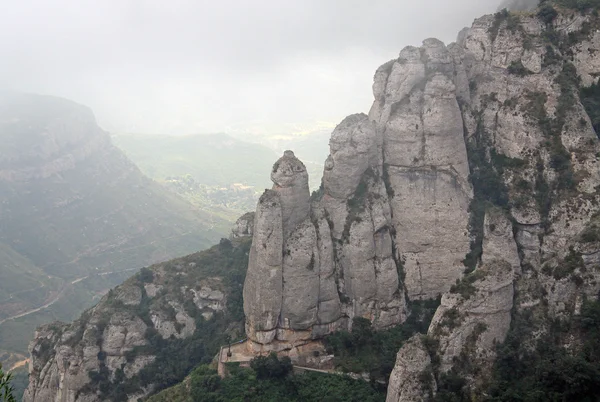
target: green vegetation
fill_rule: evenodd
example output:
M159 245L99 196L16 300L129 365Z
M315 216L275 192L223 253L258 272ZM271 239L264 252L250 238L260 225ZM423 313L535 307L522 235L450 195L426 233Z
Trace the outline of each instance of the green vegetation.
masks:
M542 1L541 3L540 1L540 7L538 10L537 14L538 18L542 21L547 25L552 23L558 15L558 12L555 10L556 9L546 2Z
M597 135L600 135L600 85L597 83L585 88L581 88L580 93L580 99L585 108L587 113L591 120L594 129Z
M598 225L594 223L589 225L588 225L581 234L581 241L584 243L592 243L599 242L600 240L600 227L596 226Z
M600 0L541 0L539 4L545 6L549 3L553 3L562 7L568 8L584 12L592 10L596 10L596 11L600 9Z
M497 38L498 34L503 23L506 23L506 27L510 32L515 33L523 30L522 25L521 27L519 16L513 13L508 12L506 9L504 9L494 14L494 22L490 28L489 33L492 43Z
M483 270L476 270L466 275L461 279L457 280L456 284L451 287L450 293L460 294L464 299L468 299L476 293L476 289L473 285L476 281L481 280L485 278L486 274Z
M498 357L494 367L492 382L488 391L488 401L599 401L600 397L598 390L600 386L600 302L596 300L588 300L583 303L580 316L575 316L569 321L552 323L544 334L534 339L534 343L531 348L524 341L534 330L529 316L517 316L513 321L512 327L505 342L498 349ZM570 344L568 349L564 344Z
M441 328L448 328L450 331L458 327L462 321L459 310L456 308L452 308L445 311L439 324Z
M354 318L352 332L340 331L330 335L324 339L328 352L335 355L334 363L340 371L358 373L369 373L370 377L378 380L387 382L390 374L395 364L396 354L405 341L417 333L426 333L434 313L441 300L418 301L413 302L411 306L411 314L404 324L386 330L374 331L369 320L362 318Z
M552 275L555 280L560 280L568 277L572 274L578 269L584 271L585 271L585 266L583 261L582 254L574 250L574 248L570 246L569 252L565 258L558 263L556 267L552 268L551 266L547 264L542 268L542 272L547 275Z
M284 378L292 372L293 366L290 357L284 357L280 360L274 352L272 352L267 356L259 356L251 360L250 366L256 374L257 379L262 380L272 378Z
M13 388L11 384L12 373L4 373L0 364L0 401L5 402L16 402L13 392Z
M269 402L273 401L292 402L381 402L385 401L385 391L377 388L366 382L335 374L308 373L295 375L290 375L291 369L289 359L278 360L276 356L272 355L268 357L260 357L252 361L250 369L244 369L233 363L228 365L229 376L221 379L215 371L206 366L200 366L193 371L185 383L164 391L148 400L151 402L188 402L195 401L218 402Z
M511 74L516 75L520 77L523 77L532 74L522 63L519 59L518 61L514 61L508 66L507 71Z
M474 189L474 196L469 206L469 228L472 238L469 252L463 261L467 273L472 272L476 267L482 253L483 229L486 210L494 206L504 209L509 208L509 201L508 190L502 178L503 173L505 169L522 167L526 162L515 158L511 158L498 154L491 145L484 130L480 115L475 135L467 143L467 147L470 171L470 179ZM488 158L488 150L490 150L490 158Z
M13 394L16 401L22 401L24 393L28 385L29 380L28 367L24 366L17 369L12 370L11 373L12 374L11 383L13 387Z
M361 219L360 215L364 212L367 202L368 197L374 196L369 191L369 187L372 180L375 176L375 173L370 166L363 174L353 196L347 200L347 204L348 214L342 235L342 239L347 242L349 241L351 227L354 222L360 222Z
M134 361L136 357L150 355L157 357L132 378L126 378L122 368L111 374L104 362L106 355L102 350L98 355L100 369L88 373L91 382L81 391L87 393L97 391L105 400L122 401L142 388L151 384L158 390L170 387L182 381L196 365L210 363L221 345L227 343L231 336L238 337L242 334L243 320L242 286L244 282L251 239L245 238L234 242L224 239L216 246L201 252L143 269L119 288L110 291L106 298L93 310L88 310L69 329L77 334L68 342L74 344L80 341L84 333L84 329L92 314L99 323L96 328L95 335L97 344L101 346L104 329L116 311L138 317L148 325L145 336L148 344L134 348L125 355L128 362ZM168 302L174 301L183 306L187 314L195 320L196 329L192 336L182 339L174 338L164 339L154 328L151 318L151 312L160 311L174 321L176 311ZM211 279L213 288L221 289L227 296L227 309L223 312L216 312L207 319L194 302L192 292L182 293L180 289L184 286L201 288L199 284ZM137 287L143 296L140 305L126 305L118 297L124 292L129 293ZM162 287L162 291L152 299L147 296L144 285L151 278L155 285ZM50 357L51 349L42 347L38 356L43 362ZM67 328L56 328L61 334Z

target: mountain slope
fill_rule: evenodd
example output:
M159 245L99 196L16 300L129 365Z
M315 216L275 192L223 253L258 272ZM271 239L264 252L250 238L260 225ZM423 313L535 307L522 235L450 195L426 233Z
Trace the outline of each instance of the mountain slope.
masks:
M208 364L229 335L239 339L243 332L243 318L241 302L241 290L248 258L249 238L243 237L233 241L222 240L220 244L204 251L146 268L109 293L94 307L86 312L73 324L55 323L39 328L31 348L33 360L30 384L24 401L71 400L135 400L157 389L165 388L182 380L196 364ZM58 381L62 384L60 390L54 386Z
M201 212L143 175L110 141L109 136L98 127L90 110L67 100L44 96L9 93L0 93L0 262L1 287L0 300L0 347L22 352L26 350L28 334L45 319L39 315L50 313L50 319L71 319L92 303L97 295L123 280L128 270L206 247L228 231L230 225L220 218ZM15 320L5 320L46 305L50 309Z

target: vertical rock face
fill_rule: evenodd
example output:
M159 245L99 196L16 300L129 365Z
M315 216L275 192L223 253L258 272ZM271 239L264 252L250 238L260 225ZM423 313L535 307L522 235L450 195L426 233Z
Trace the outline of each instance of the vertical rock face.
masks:
M411 197L398 194L419 190L419 175L409 183L414 187L402 186L401 178L408 166L414 167L429 154L418 146L428 143L427 127L453 141L445 143L429 164L451 171L446 177L455 179L455 189L444 188L443 194L449 198L436 210L452 217L452 202L469 203L468 227L471 246L468 258L470 273L451 286L443 295L427 335L436 346L437 373L452 371L464 377L474 393L485 383L495 357L493 345L504 341L511 327L511 314L535 316L537 321L531 335L532 339L547 330L547 323L558 317L568 320L577 315L583 299L599 291L594 218L600 208L599 142L579 95L579 88L597 83L600 63L592 55L599 51L596 31L585 28L599 23L596 16L561 10L550 27L533 15L501 13L476 20L471 28L460 33L457 43L448 46L449 62L441 45L428 39L422 49L406 48L396 61L386 64L376 73L374 89L376 99L370 115L384 132L384 155L389 144L401 143L402 147L384 158L389 167L389 180L395 194L391 201L398 250L406 253L431 238L430 251L450 250L461 242L461 232L454 226L456 239L435 239L435 231L450 234L453 223L420 217L411 223L426 222L406 239L401 238L403 223L410 219L398 207L410 210ZM405 369L406 363L422 352L407 344L400 352L388 389L388 401L428 400L426 389L408 399L402 397L401 388L415 377ZM409 253L405 265L407 290L410 298L429 293L413 286ZM538 3L513 1L505 4L514 9L535 7ZM435 204L435 193L422 192L421 205ZM436 88L438 94L425 109L428 88ZM545 30L553 28L560 44L548 41ZM459 124L463 127L462 146L458 135L452 136ZM447 124L425 123L441 115ZM449 265L453 255L448 252L439 261ZM396 124L390 125L397 113L402 113ZM394 107L390 105L403 97L407 99ZM467 160L471 175L463 168ZM461 187L462 179L473 182ZM442 189L438 181L431 188Z
M434 390L436 386L436 382L432 372L427 372L432 363L430 355L422 341L422 337L417 335L409 340L399 352L397 356L397 362L390 377L390 384L387 395L386 402L410 402L422 400L427 393L428 389Z
M283 157L278 160L273 167L271 175L271 179L274 183L273 190L277 192L281 203L283 226L283 234L287 237L295 230L296 226L305 220L309 214L309 198L308 175L305 165L298 159L297 159L292 151L285 151Z
M460 277L464 268L462 261L469 250L468 206L473 193L468 179L469 168L464 137L463 121L457 99L457 87L453 80L456 74L451 54L442 42L428 38L422 48L408 47L401 52L398 60L379 69L375 77L374 91L375 101L370 113L383 137L383 154L389 189L395 195L390 199L398 250L404 263L407 295L412 299L431 298L448 290L450 284Z
M255 222L252 245L249 258L249 267L244 286L244 309L246 316L246 331L249 337L255 336L257 341L261 343L268 343L273 341L282 306L283 266L282 256L283 244L283 231L282 206L278 193L272 190L268 190L260 197L255 216Z
M386 188L382 180L382 143L374 125L366 115L354 115L344 120L335 130L331 142L331 154L326 163L322 189L311 202L308 194L307 175L303 164L288 150L274 166L272 176L274 187L263 195L257 208L252 249L244 291L244 305L248 338L260 347L277 350L288 349L322 336L340 328L348 328L352 318L358 316L371 319L376 327L387 327L402 322L405 317L404 293L399 281L391 233L391 215ZM269 252L269 259L262 257Z
M290 151L286 151L283 156L274 164L271 176L274 185L272 190L267 190L259 200L255 217L254 231L247 275L244 287L244 309L246 316L246 331L249 339L259 345L272 344L275 350L312 339L312 331L321 332L320 326L332 324L340 318L339 298L335 285L333 266L333 251L329 229L322 212L315 208L311 217L308 177L304 164Z

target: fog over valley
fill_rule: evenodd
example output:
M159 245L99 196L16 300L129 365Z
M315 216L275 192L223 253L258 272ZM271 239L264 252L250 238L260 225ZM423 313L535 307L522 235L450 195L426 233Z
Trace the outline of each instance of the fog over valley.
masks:
M102 128L114 132L180 134L217 132L286 134L325 128L328 132L347 114L368 109L372 101L371 80L373 72L383 61L395 58L404 45L419 45L424 38L437 37L447 42L454 41L459 30L469 25L475 17L495 11L498 0L426 0L422 1L388 0L361 1L305 0L301 1L249 0L200 1L188 0L108 0L104 1L38 0L4 1L0 21L0 88L66 97L92 107Z

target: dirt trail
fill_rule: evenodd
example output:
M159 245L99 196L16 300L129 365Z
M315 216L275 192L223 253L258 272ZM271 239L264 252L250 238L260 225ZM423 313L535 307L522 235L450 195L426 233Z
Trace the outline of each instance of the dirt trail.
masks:
M8 370L9 372L24 366L28 364L29 363L29 359L26 359L19 361L14 364L13 365L12 367L8 368Z

